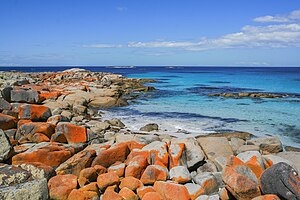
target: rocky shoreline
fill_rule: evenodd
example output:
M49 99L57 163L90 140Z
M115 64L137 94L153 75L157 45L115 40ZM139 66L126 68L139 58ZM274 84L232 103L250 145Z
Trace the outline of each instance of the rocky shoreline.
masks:
M298 94L280 93L275 93L257 92L243 92L237 93L237 92L235 93L216 93L208 94L208 96L217 97L234 98L289 98L298 98L300 97Z
M135 98L140 94L155 89L143 83L155 81L144 79L132 79L111 73L91 72L76 68L62 72L25 73L17 72L0 72L0 143L0 199L66 199L139 200L172 200L178 199L182 200L247 199L263 200L276 199L300 199L300 179L298 173L300 169L300 153L294 148L284 148L278 137L255 138L252 134L242 132L222 133L194 138L188 135L184 138L177 138L173 135L157 134L157 124L147 124L138 133L130 131L119 119L102 120L96 108L105 108L128 105L127 100Z

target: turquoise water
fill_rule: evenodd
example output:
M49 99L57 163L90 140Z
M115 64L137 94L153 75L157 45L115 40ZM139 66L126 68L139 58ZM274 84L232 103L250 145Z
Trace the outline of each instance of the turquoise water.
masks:
M193 68L167 69L156 68L140 73L126 74L130 77L139 78L150 78L158 80L158 83L150 84L157 88L157 91L146 94L145 97L131 103L128 107L115 109L107 115L110 117L119 117L132 129L137 130L146 123L156 123L160 125L161 130L166 130L170 132L189 132L193 134L203 134L217 131L230 130L247 131L259 136L268 135L278 135L284 144L300 147L300 98L262 99L255 99L243 98L237 99L207 96L208 93L223 92L255 91L300 94L300 68L214 68L210 69L204 68Z
M233 130L250 132L258 136L271 135L278 135L285 145L292 145L300 148L300 68L271 68L267 67L247 68L213 67L147 67L125 68L87 67L79 67L94 71L103 71L116 73L135 78L151 78L159 81L152 84L157 90L153 92L147 93L142 97L131 102L129 106L106 111L104 118L116 117L121 119L130 129L137 130L142 126L148 123L156 123L160 125L160 130L170 134L176 134L180 137L185 131L194 135L226 130ZM207 94L217 92L241 92L244 91L255 91L268 92L291 93L296 95L296 98L267 99L234 99L218 97L208 97ZM44 71L61 71L71 67L2 67L0 70L14 70L31 72Z

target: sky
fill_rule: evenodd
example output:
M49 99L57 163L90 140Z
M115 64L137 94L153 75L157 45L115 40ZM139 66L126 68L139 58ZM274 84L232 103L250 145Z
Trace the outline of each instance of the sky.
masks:
M190 66L285 66L300 66L300 0L179 0L0 0L0 66L163 66L175 66L179 65Z

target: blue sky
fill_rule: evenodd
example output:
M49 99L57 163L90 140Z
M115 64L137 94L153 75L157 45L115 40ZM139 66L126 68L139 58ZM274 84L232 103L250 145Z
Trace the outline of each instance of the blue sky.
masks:
M136 65L140 66L151 65L235 66L300 66L300 0L190 0L186 1L180 0L74 0L0 0L0 66L24 66L99 65Z

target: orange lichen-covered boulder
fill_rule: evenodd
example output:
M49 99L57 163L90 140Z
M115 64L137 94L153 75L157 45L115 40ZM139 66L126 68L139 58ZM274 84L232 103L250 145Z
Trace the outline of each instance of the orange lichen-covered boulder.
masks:
M170 160L169 167L170 169L176 166L180 166L185 164L183 159L182 158L182 154L184 153L185 145L184 143L172 143L169 145L168 146Z
M16 135L16 139L20 139L22 136L26 136L33 135L36 133L40 133L43 134L49 138L51 138L51 137L55 130L55 126L51 124L43 122L30 122L28 123L22 124L18 129Z
M77 189L73 189L68 196L68 200L89 200L89 197L82 191ZM97 196L98 198L98 195Z
M80 186L81 187L82 187L87 183L96 181L96 180L98 176L95 169L92 167L88 167L90 168L86 168L82 170L81 170L78 178L78 182Z
M54 115L52 116L47 119L47 123L54 124L52 125L57 125L60 121L64 121L62 120L62 116L60 115Z
M145 170L142 175L141 180L143 184L152 184L156 181L163 181L167 180L168 174L168 169L166 167L158 165L149 165Z
M200 194L203 195L205 195L203 194L209 195L214 193L218 191L220 186L217 179L215 175L210 173L200 173L193 177L193 181L199 186L200 186L203 193ZM194 185L190 185L186 184L186 186L190 186L192 188L188 189L190 191L191 191L190 189L193 189L198 188Z
M114 191L112 190L106 190L104 193L102 200L124 200L124 198L120 195Z
M126 200L138 200L138 196L131 190L125 187L123 188L119 191L119 195L121 196Z
M142 156L146 158L148 160L146 161L150 163L150 155L149 151L138 149L133 149L128 156L126 161L126 165L128 165L131 160L135 157L138 156Z
M124 177L126 178L122 179L120 184L119 187L121 189L125 187L129 188L131 190L137 190L135 189L139 188L143 186L143 184L139 179L132 177Z
M178 183L185 183L191 180L191 176L188 170L185 166L176 166L172 168L171 168L169 172L169 178Z
M89 191L98 192L98 187L96 182L91 182L93 183L90 183L80 188L79 190L84 191Z
M42 101L48 99L52 99L56 100L61 94L61 92L57 91L50 91L52 92L46 91L41 91L39 95L41 101L42 99Z
M33 121L29 120L25 119L26 120L20 119L17 124L17 128L18 128L24 124L30 123Z
M92 167L96 170L96 172L98 175L103 174L107 172L107 169L104 167L100 165L96 165Z
M157 161L161 162L162 163L166 166L168 166L169 155L167 149L168 149L167 144L168 143L157 141L155 141L143 147L142 150L147 151L150 153L149 161L147 161L151 164L153 164Z
M56 173L59 174L73 174L77 176L79 176L81 170L82 170L87 167L90 167L93 159L94 159L96 155L96 151L94 150L84 150L80 152L79 152L60 165L56 170Z
M141 156L143 155L140 155L136 156L130 160L125 170L125 177L127 177L131 176L139 179L142 175L143 172L148 165L147 157Z
M99 154L94 160L92 164L92 166L97 165L101 165L105 167L108 167L118 161L123 162L125 161L129 153L129 149L127 143L120 143L116 145L111 147L108 149L100 152Z
M52 116L51 111L49 107L41 105L28 104L24 104L19 107L19 119L29 119L33 121L47 121L48 118Z
M237 157L243 161L252 171L256 176L259 179L265 168L263 160L261 154L257 151L246 151L248 152L243 152L237 155Z
M226 185L226 187L235 198L239 200L240 199L251 199L255 197L260 196L260 191L258 181L256 176L249 167L238 158L234 156L228 156L226 166L222 177L223 181Z
M110 172L114 172L118 174L117 175L120 177L123 177L125 172L125 163L123 163L119 161L118 161L112 165L107 169L109 173Z
M106 173L107 169L102 166L98 165L97 165L93 167L84 168L86 169L81 170L78 178L78 182L80 186L81 187L82 187L86 184L90 182L93 182L97 180L98 175Z
M59 133L64 136L64 137L68 143L77 143L86 142L87 140L87 132L85 127L79 126L69 123L59 123L56 127L55 131L56 133L54 134L58 134ZM57 141L57 138L56 140L52 138L51 141Z
M163 199L168 200L180 199L181 200L190 200L190 197L188 191L185 186L178 184L170 182L156 181L154 185L154 190L160 194L163 198Z
M189 193L191 200L193 200L197 199L198 196L205 194L205 193L202 187L201 186L201 185L193 183L188 183L184 185L187 189Z
M117 174L113 173L104 173L106 174L102 174L98 176L97 180L97 184L100 190L103 191L109 186L111 186L119 183L119 178Z
M69 158L74 154L74 149L65 147L62 145L55 143L39 143L38 147L30 149L22 153L20 153L12 157L12 164L16 165L17 164L27 163L32 162L40 162L47 165L52 167L56 167L65 161Z
M254 156L248 160L245 164L249 167L256 176L259 179L262 174L264 169L261 167L257 157Z
M68 197L72 190L77 188L77 177L74 175L68 174L66 175L58 175L53 177L49 180L48 184L50 199L64 200L68 199Z
M35 143L48 142L51 140L45 135L41 133L36 133L31 137L31 141Z
M131 152L133 149L141 149L145 146L147 145L145 144L139 143L135 141L130 141L128 144L128 146Z
M13 129L11 128L16 128L17 126L17 122L16 118L9 115L7 115L0 113L0 129L4 130Z
M140 199L142 199L145 194L151 192L155 192L154 188L151 186L142 186L144 187L137 188L137 194Z
M160 194L156 192L150 192L146 193L143 197L142 200L164 200Z
M84 196L88 196L88 199L98 199L99 195L99 192L98 187L96 182L93 182L79 189L81 191L86 195Z
M52 142L67 143L68 143L68 142L65 136L62 132L57 132L55 133L51 136L51 142Z

